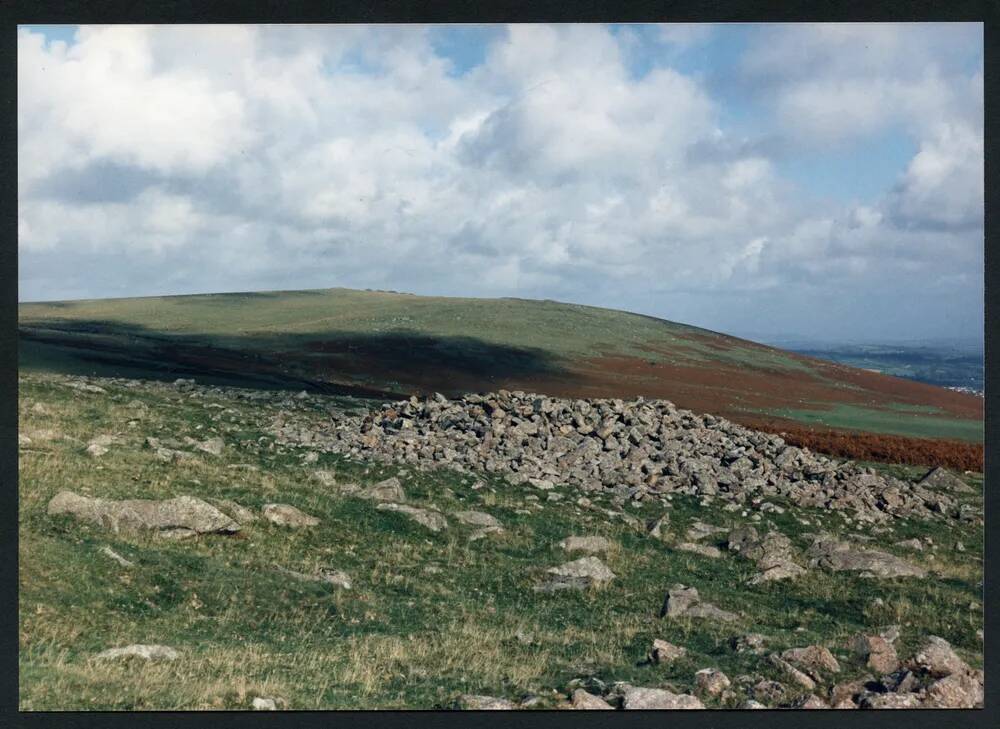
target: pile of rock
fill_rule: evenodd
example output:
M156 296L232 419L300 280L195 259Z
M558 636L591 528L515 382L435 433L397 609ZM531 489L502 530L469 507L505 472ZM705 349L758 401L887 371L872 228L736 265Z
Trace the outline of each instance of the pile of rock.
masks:
M682 410L665 400L565 399L503 390L485 395L474 394L453 400L438 396L386 404L365 416L332 412L328 429L293 423L291 414L271 425L279 442L385 461L445 465L452 468L502 474L513 483L528 483L544 489L560 482L587 492L609 490L634 501L663 494L678 493L758 505L769 497L782 496L799 505L854 511L859 520L884 521L891 515L946 516L974 520L978 515L960 505L948 491L932 486L946 479L939 473L926 484L909 483L848 462L840 462L785 443L779 436L754 431L717 417Z

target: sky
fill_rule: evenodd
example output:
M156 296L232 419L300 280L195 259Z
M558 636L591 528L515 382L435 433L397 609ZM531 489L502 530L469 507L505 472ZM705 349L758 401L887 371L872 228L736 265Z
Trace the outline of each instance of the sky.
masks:
M731 24L440 26L25 26L18 29L19 300L24 301L334 287L385 289L432 295L550 299L628 310L743 336L846 340L980 339L983 327L983 41L982 24Z

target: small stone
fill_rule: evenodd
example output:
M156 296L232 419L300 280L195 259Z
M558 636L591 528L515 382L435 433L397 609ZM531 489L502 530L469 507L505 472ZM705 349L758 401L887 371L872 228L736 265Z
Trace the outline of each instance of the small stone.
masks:
M982 708L984 697L982 673L977 671L953 673L935 682L928 687L923 705L928 708L957 709Z
M827 709L831 708L827 704L814 694L810 694L795 702L794 707L795 708L811 710L820 709Z
M828 649L822 646L813 645L802 648L794 648L782 652L780 657L789 663L805 671L814 678L818 678L823 673L835 673L840 671L840 666L836 659Z
M805 673L796 668L788 662L784 660L777 654L770 654L769 661L783 672L785 676L807 690L811 691L816 688L816 682Z
M684 657L687 653L686 648L676 645L660 639L654 639L650 656L651 660L655 663L662 664L668 663Z
M448 524L447 519L439 512L434 510L418 508L403 504L391 503L379 503L375 508L380 511L388 511L401 513L425 527L433 532L437 532L447 528Z
M710 558L717 559L721 557L722 553L717 547L688 542L677 544L675 548L680 551L695 553Z
M259 711L277 711L277 703L274 699L261 697L255 697L252 702L253 709Z
M570 536L559 542L559 546L567 552L579 551L590 554L605 554L611 550L612 546L611 542L604 537L596 536Z
M487 513L479 511L459 511L452 514L460 523L467 525L483 527L501 527L500 522L493 516Z
M162 660L171 661L176 660L180 654L174 649L168 646L153 644L133 644L123 647L108 649L96 655L95 660L125 659L134 657L149 661L158 661Z
M910 663L913 667L924 671L929 675L936 678L941 678L954 674L967 672L970 668L954 651L947 641L937 636L929 636L923 647L917 651Z
M705 668L696 672L695 677L695 682L699 690L714 696L718 696L732 684L726 674L719 670L714 668Z
M614 710L612 706L601 698L590 693L581 688L579 688L573 691L571 699L573 708L580 710Z
M516 708L515 704L507 699L484 695L463 694L456 699L459 709L479 711L484 710L512 710Z
M126 559L113 550L110 546L104 545L100 551L123 567L129 568L134 567L134 563Z
M316 526L320 524L320 520L288 504L283 504L274 503L264 505L262 509L263 517L268 521L279 526L285 526L295 528Z
M648 709L704 709L702 702L696 697L685 694L676 694L666 690L654 688L630 687L624 692L623 703L623 708L627 710Z
M398 503L406 500L406 496L399 479L395 477L391 477L360 491L356 494L359 498L371 500L379 502L391 502Z
M108 453L109 449L105 446L97 443L92 443L86 447L86 451L89 456L96 458L100 457Z
M766 640L762 634L750 633L739 636L734 636L729 639L729 645L736 653L747 653L760 654L764 653Z
M866 661L866 666L879 674L887 674L896 670L899 666L898 658L895 650L890 642L881 636L857 635L854 642L854 651L861 659Z

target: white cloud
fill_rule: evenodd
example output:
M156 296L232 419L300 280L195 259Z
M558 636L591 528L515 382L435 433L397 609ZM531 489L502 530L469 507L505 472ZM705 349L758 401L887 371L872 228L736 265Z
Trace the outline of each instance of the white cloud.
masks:
M830 26L768 30L751 46L741 71L773 105L780 144L822 149L896 127L918 140L919 149L892 192L858 205L809 208L772 159L772 147L722 126L726 103L695 77L661 66L636 79L629 71L629 36L595 26L513 26L489 48L484 64L456 78L447 60L435 54L426 29L417 27L88 27L74 44L45 44L41 35L22 29L18 37L19 246L22 253L22 297L37 297L343 285L457 294L541 296L632 308L718 326L726 322L699 320L701 308L666 310L667 292L697 288L719 292L870 286L887 260L906 260L914 278L926 274L935 256L952 256L937 273L963 277L976 257L975 227L982 210L982 76L960 64L962 54L932 32L910 33L905 27ZM710 31L701 26L660 27L662 41L677 47L703 42Z

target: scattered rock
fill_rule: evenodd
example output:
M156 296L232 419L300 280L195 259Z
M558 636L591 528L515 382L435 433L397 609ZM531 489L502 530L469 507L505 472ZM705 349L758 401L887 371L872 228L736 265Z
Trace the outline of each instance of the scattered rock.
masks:
M512 710L516 708L514 703L506 699L492 696L464 694L458 697L457 702L458 708L465 710L473 710L477 711L486 710Z
M719 670L714 668L706 668L700 670L695 673L695 682L698 689L712 696L718 696L732 684L726 674Z
M709 603L702 601L696 588L676 584L668 590L659 616L703 618L724 621L735 621L738 615L721 609Z
M179 652L168 646L153 644L133 644L128 646L109 649L96 655L94 660L108 660L133 658L138 658L148 661L159 661L163 660L170 661L176 660L179 656Z
M781 683L776 681L764 679L754 684L751 690L753 698L761 701L766 704L773 704L779 701L784 695L786 691L786 687Z
M600 587L606 584L617 576L597 557L590 556L581 558L547 570L548 578L535 587L535 591L550 592L565 589L585 589L593 586Z
M109 449L105 446L96 443L92 443L86 447L86 453L90 456L96 458L100 457L108 453Z
M815 539L807 554L811 559L810 564L834 571L850 571L859 572L862 577L884 578L909 576L918 577L926 577L925 570L888 553L878 550L857 548L828 534L822 534Z
M921 700L916 694L910 693L899 694L893 693L865 693L860 697L859 706L866 709L909 709L921 707Z
M280 566L275 569L282 573L299 580L315 582L322 582L330 584L342 589L349 590L352 588L352 582L350 576L345 572L331 568L321 568L317 574L308 574L294 571Z
M388 503L399 503L406 501L406 496L400 481L397 477L391 477L362 490L356 493L359 498Z
M756 633L750 633L738 636L734 636L729 639L729 645L736 653L751 653L760 655L764 653L766 640L764 636Z
M573 708L580 710L614 710L612 706L601 698L590 693L581 688L579 688L573 691L571 698Z
M669 515L665 514L649 521L646 526L648 535L659 540L664 540L669 536L667 532L663 531L669 526Z
M896 547L918 551L923 551L924 546L920 539L913 538L908 540L902 540L894 544Z
M625 691L623 698L623 708L627 710L648 709L705 709L704 705L697 697L685 694L676 694L663 689L636 687L628 687Z
M262 506L262 512L264 519L276 525L296 528L317 526L321 523L318 518L305 513L291 505L279 503L272 503Z
M942 678L950 675L968 672L969 667L954 651L947 641L937 636L929 636L923 647L916 652L909 664L913 670L920 670L935 678Z
M140 499L116 501L81 496L69 491L62 491L49 502L47 509L49 515L67 515L102 526L114 532L152 530L164 536L180 537L206 533L234 533L240 530L239 524L211 505L195 497L183 496L161 501Z
M955 492L964 493L972 493L974 490L960 478L943 467L938 467L932 469L917 482L918 485L931 488L942 489Z
M697 541L718 534L725 532L725 528L718 526L707 524L700 521L694 521L687 530L684 538L688 541Z
M678 646L660 639L654 639L650 656L651 661L658 664L670 663L687 655L687 651L685 647Z
M804 671L815 680L821 680L824 673L836 673L840 671L839 663L829 650L822 646L812 645L808 647L788 649L780 654L781 658L796 667Z
M503 534L505 530L499 526L494 527L482 527L471 532L468 537L468 542L476 541L492 535Z
M276 711L278 708L276 700L271 698L259 697L255 697L252 701L252 709L259 711Z
M891 642L880 636L862 635L857 635L854 641L854 651L862 660L866 661L866 666L880 674L887 674L896 670L899 666L898 656Z
M213 498L207 500L230 517L239 524L242 525L258 521L258 517L253 511L241 505L234 501L226 499L217 499Z
M928 686L923 706L927 708L956 709L982 708L984 699L983 673L979 671L955 672Z
M130 568L135 566L134 563L126 559L113 550L110 546L104 545L100 551L123 567Z
M221 455L224 445L223 439L218 437L213 437L200 442L194 439L188 438L187 440L191 446L200 451L217 456Z
M447 528L448 523L446 518L439 512L429 509L419 508L403 504L391 503L379 503L376 508L381 511L389 511L401 513L434 532Z
M590 554L606 554L611 550L612 546L611 542L604 537L596 536L570 536L559 542L559 546L567 552L572 552L579 551Z
M676 545L677 550L698 554L710 558L720 558L723 554L717 547L688 542L683 542Z
M776 654L770 654L769 661L776 667L783 672L786 677L810 692L816 688L816 682L805 673L796 668Z
M493 516L487 513L479 511L460 511L453 513L453 517L461 523L467 525L489 528L497 528L501 527L501 523Z
M793 703L793 708L810 710L821 709L827 709L831 708L828 704L814 694L810 693Z
M727 539L729 549L736 552L742 557L756 562L762 572L750 579L748 583L753 584L797 577L805 572L805 569L795 562L793 555L793 547L789 538L780 532L773 531L760 538L755 526L745 525L731 530Z

